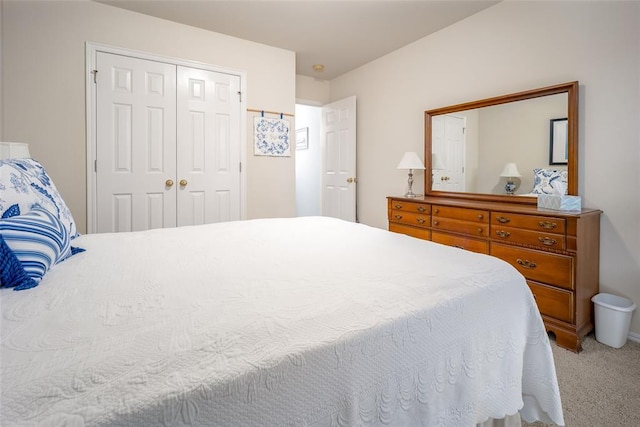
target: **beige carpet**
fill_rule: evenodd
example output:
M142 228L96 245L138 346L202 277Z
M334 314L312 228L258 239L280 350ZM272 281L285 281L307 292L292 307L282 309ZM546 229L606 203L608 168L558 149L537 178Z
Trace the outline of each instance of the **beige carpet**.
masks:
M563 406L566 427L609 427L618 426L633 427L640 426L640 344L629 340L621 349L615 349L597 342L592 334L585 338L582 352L577 354L558 347L552 339L552 345ZM522 426L532 426L524 422ZM533 424L534 427L542 424Z

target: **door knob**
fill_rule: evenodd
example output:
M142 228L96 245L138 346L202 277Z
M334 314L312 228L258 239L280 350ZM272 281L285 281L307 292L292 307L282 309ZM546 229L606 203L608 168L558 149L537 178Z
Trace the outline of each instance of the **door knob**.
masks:
M347 183L353 183L358 181L356 180L358 179L354 178L351 177L347 179Z
M172 185L174 184L173 180L169 179L168 178L165 182L165 185L168 187L174 186Z
M183 179L182 180L181 179L179 183L180 185L181 186L186 186L188 184L187 180Z

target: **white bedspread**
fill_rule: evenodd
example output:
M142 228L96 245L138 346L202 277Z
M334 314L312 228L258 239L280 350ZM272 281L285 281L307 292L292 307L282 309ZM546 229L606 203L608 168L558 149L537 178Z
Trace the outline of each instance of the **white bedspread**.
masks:
M522 276L501 260L369 227L327 218L256 220L132 233L83 235L73 243L87 250L55 266L36 289L17 292L1 288L1 425L130 426L180 425L235 426L467 426L520 411L524 419L564 424L550 345L537 308Z

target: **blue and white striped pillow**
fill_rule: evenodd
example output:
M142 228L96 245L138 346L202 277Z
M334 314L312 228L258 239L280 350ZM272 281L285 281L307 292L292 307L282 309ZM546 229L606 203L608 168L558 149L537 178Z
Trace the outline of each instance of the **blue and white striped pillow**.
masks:
M71 255L70 239L67 229L57 217L46 209L36 205L26 214L0 219L0 233L8 246L19 260L28 276L39 282L47 271L54 265Z

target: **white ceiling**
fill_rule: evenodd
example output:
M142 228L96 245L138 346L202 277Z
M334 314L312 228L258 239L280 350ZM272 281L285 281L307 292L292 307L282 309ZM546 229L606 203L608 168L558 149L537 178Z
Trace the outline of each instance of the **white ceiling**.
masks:
M325 0L286 0L282 1L252 0L95 0L102 3L248 40L296 52L296 73L321 79L328 80L347 72L478 12L498 2L494 0L446 0L442 1L426 0L357 0L347 1ZM313 70L313 64L322 64L326 67L322 73Z

